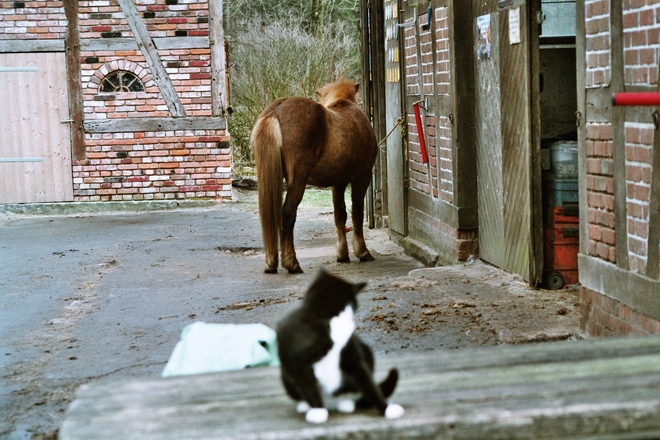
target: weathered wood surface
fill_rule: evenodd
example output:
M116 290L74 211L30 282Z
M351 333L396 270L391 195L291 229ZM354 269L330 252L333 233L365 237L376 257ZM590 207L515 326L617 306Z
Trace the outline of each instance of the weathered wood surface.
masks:
M660 337L648 338L613 339L502 347L390 357L379 361L377 377L381 378L389 367L398 366L401 374L399 386L391 400L404 406L406 413L400 420L388 421L369 410L350 415L331 414L329 421L321 426L307 424L284 393L277 368L263 368L234 372L162 379L96 382L82 387L70 407L59 433L61 440L88 439L321 439L354 438L392 439L409 438L546 438L567 439L660 438Z
M91 119L84 121L84 128L87 133L110 133L119 132L152 131L156 132L165 131L190 130L222 130L226 129L226 119L219 117L208 117L199 116L195 117L167 118L158 118L154 117L146 118L139 117L119 119Z

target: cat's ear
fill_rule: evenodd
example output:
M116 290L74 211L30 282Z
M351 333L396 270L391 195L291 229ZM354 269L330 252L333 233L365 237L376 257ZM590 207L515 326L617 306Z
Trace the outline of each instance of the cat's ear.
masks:
M354 294L358 294L367 284L366 282L360 282L362 283L357 283L353 284L353 292Z

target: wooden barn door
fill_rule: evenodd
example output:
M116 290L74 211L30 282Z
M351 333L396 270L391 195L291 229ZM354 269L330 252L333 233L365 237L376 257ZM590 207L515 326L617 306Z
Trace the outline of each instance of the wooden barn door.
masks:
M64 53L0 53L0 102L3 108L0 126L0 203L23 203L69 201L73 200L70 130L68 121L67 80Z
M401 90L402 81L401 77L399 29L397 25L399 21L399 9L398 0L384 0L385 34L385 96L386 126L388 131L394 130L387 139L386 143L387 161L387 201L388 223L389 229L403 236L407 235L406 221L405 182L404 170L407 165L407 159L404 153L404 147L400 127L403 122L398 120L403 114Z
M534 206L535 171L533 165L537 147L532 127L533 103L532 67L530 17L532 9L528 2L507 0L474 1L474 32L476 123L479 220L479 252L482 259L511 272L518 274L533 285L539 282L542 274L542 249L538 249L540 231L535 230L538 226Z

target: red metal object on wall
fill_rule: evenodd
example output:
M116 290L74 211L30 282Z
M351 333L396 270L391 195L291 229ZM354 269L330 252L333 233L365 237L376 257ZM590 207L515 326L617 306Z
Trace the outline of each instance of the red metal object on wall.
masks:
M417 102L413 104L413 108L420 146L421 153L422 157L422 163L428 163L428 157L425 140L424 128L422 124L419 106L422 102Z
M623 92L613 94L613 103L617 106L660 106L660 93L656 92Z

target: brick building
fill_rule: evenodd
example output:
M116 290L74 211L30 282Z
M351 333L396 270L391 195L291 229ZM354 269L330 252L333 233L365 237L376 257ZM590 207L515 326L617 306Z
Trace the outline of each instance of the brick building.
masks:
M225 118L226 86L221 2L178 0L116 0L64 1L37 0L23 2L3 1L0 12L0 97L11 110L0 127L0 178L6 184L0 195L0 203L62 201L132 201L198 198L221 199L231 197L231 156Z
M556 1L502 0L472 1L446 0L382 0L365 11L365 27L369 32L371 78L365 94L378 136L382 138L402 119L405 131L389 136L379 156L375 200L380 203L383 222L388 224L391 238L403 244L407 251L430 264L461 262L473 255L519 276L532 285L558 286L580 281L584 330L593 335L660 333L660 177L659 146L658 116L651 107L612 107L612 93L627 91L657 91L660 38L660 3L656 0L625 1L599 0Z
M580 3L579 33L584 35L584 91L578 105L585 122L581 127L581 170L584 184L581 188L581 239L580 269L583 327L591 335L636 334L660 333L659 237L660 229L660 137L656 109L651 107L612 107L611 95L618 92L657 92L660 39L660 3L654 0L628 1L585 0Z

